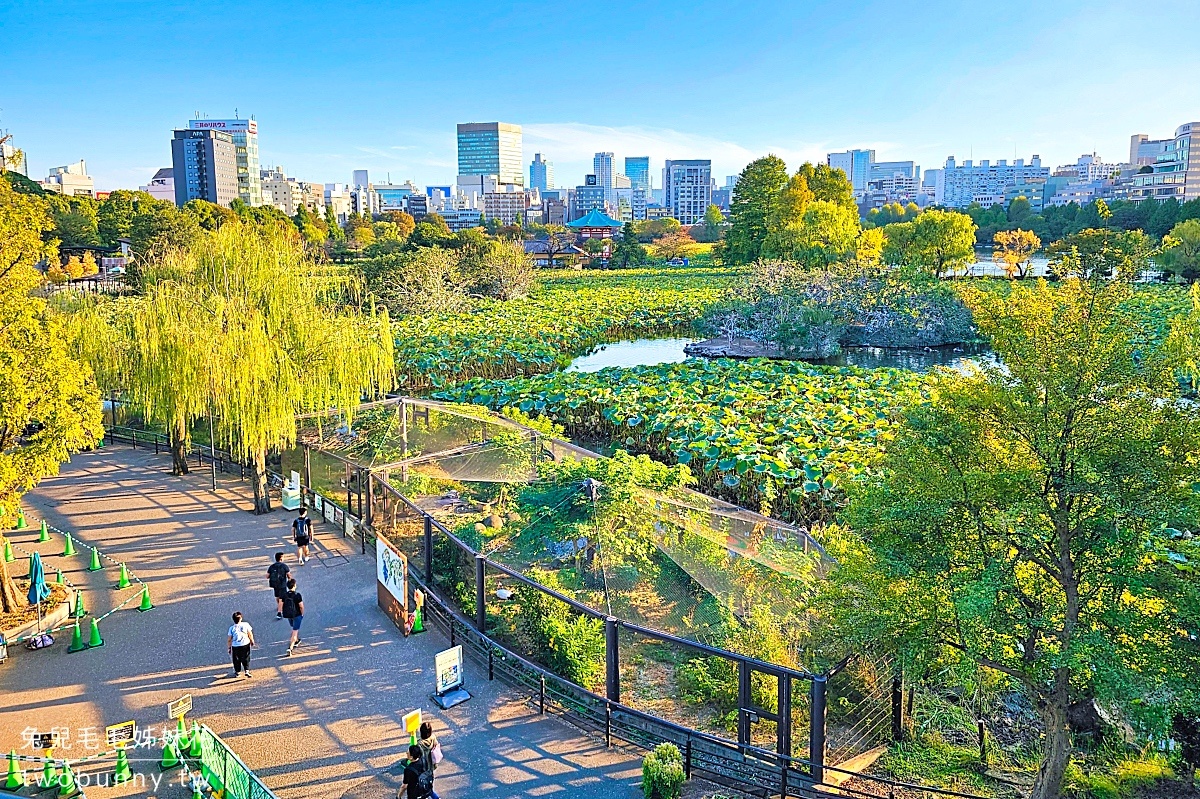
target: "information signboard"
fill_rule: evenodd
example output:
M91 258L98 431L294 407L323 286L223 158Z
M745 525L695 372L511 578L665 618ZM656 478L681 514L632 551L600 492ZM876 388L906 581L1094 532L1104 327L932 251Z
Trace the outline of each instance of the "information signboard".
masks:
M186 694L168 704L168 717L172 719L176 719L184 716L192 710L192 695Z
M462 646L460 645L436 654L435 658L436 694L444 694L462 687L464 683Z

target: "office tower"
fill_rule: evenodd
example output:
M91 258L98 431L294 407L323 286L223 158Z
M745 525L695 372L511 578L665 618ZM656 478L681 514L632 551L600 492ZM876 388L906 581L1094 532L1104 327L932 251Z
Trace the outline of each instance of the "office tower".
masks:
M174 130L172 144L172 171L175 188L175 203L181 207L194 198L226 206L239 197L239 190L236 148L231 134L219 129L190 129Z
M624 173L630 180L631 188L644 190L648 192L651 188L649 165L650 157L625 157L624 162Z
M237 119L225 120L195 119L189 121L189 130L220 130L230 135L235 146L238 195L247 205L258 206L263 204L260 171L257 124L254 119Z
M1159 155L1163 153L1172 142L1172 139L1150 140L1147 134L1134 134L1131 138L1129 163L1136 166L1142 166L1153 165Z
M497 176L498 182L524 186L522 146L522 131L521 126L507 123L494 122L490 123L465 123L457 125L458 175L463 176L477 176L492 175Z
M353 170L352 175L352 185L357 187L360 186L365 187L370 185L368 170Z
M543 192L554 187L554 172L553 163L546 161L541 153L536 153L529 167L529 187Z
M593 174L596 176L599 186L606 188L614 188L614 154L610 152L597 152L594 157L594 167Z
M850 181L855 193L860 194L867 190L867 185L871 179L871 169L875 161L875 151L855 149L837 153L831 153L827 155L826 164L832 168L841 169Z
M672 216L685 225L691 225L703 221L704 215L711 200L711 160L666 160L663 172L664 205L670 208Z
M66 196L95 196L94 186L92 177L87 174L85 160L80 161L64 166L53 168L46 179L40 185L46 190Z

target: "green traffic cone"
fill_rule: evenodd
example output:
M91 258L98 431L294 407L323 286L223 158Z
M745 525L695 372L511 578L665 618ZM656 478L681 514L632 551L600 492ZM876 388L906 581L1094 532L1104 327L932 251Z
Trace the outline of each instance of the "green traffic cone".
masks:
M63 557L67 557L74 556L76 553L73 540L69 532L65 533L65 541Z
M104 645L104 641L101 637L97 621L94 617L91 619L90 638L88 644L88 648L100 647Z
M193 726L189 744L188 757L195 759L201 758L203 753L200 730L199 726L197 722L193 722Z
M187 729L182 716L177 721L177 728L175 736L175 740L178 750L181 754L186 752L190 746L187 734Z
M84 603L82 590L78 590L76 593L76 603L73 615L76 618L82 618L87 615L87 612Z
M118 749L115 766L114 767L113 782L119 784L128 781L132 778L132 772L129 764L125 747L121 745Z
M59 585L64 585L65 581L61 569L57 569L57 574L56 583Z
M128 573L127 568L125 563L120 563L120 571L119 582L117 588L118 590L128 588L131 584Z
M41 779L38 783L38 788L46 789L54 787L57 783L58 773L53 760L47 759L45 763Z
M192 799L204 799L203 795L200 790L198 782L193 782L193 788Z
M8 769L6 779L4 784L6 789L13 790L26 786L25 777L23 770L19 768L17 756L15 750L10 750L10 754L8 758Z
M93 546L90 565L86 569L93 572L101 570L103 568L100 560L98 549Z
M18 513L18 517L15 529L26 529L28 525L24 515L23 508L19 508Z
M70 797L77 791L74 778L70 767L64 764L64 768L58 779L59 785L58 797Z
M154 607L151 602L148 586L143 586L142 596L140 605L138 609L141 612L145 612L150 610Z
M49 541L49 533L47 524L44 519L41 523L38 541L39 543L43 543Z
M85 650L88 647L83 643L82 636L78 621L76 621L73 628L72 637L72 641L68 649L69 654Z
M160 766L160 770L166 771L180 766L181 762L175 743L169 736L164 738L164 744Z
M414 613L414 622L412 630L413 633L419 633L424 631L423 622L423 608L417 608Z
M6 537L3 553L3 562L10 563L14 561L14 555L11 543Z

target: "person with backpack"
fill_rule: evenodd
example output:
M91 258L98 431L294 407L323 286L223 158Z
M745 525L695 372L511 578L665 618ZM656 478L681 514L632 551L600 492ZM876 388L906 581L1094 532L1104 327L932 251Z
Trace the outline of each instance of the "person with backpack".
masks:
M283 618L288 619L292 631L286 656L291 656L295 647L301 643L300 632L304 611L303 597L296 589L297 584L294 578L286 582L287 590L282 600L282 611Z
M431 799L433 795L433 771L425 769L422 754L422 749L417 743L409 746L409 754L408 761L404 769L401 789L397 794L397 799Z
M283 561L284 552L275 552L274 561L269 567L267 573L269 584L273 591L277 602L277 620L283 618L283 598L287 591L286 583L290 569Z
M309 557L309 547L312 537L312 521L307 515L307 508L301 508L298 516L293 522L292 528L294 541L296 545L299 563L303 565Z
M233 677L237 677L243 670L247 679L252 676L249 667L249 655L251 647L255 645L252 626L244 621L242 613L235 611L232 615L233 622L228 631L228 647L233 663L234 668Z
M423 769L431 774L431 799L440 799L432 784L438 764L443 760L441 745L433 731L432 723L422 722L419 728L419 737L418 744L422 751Z

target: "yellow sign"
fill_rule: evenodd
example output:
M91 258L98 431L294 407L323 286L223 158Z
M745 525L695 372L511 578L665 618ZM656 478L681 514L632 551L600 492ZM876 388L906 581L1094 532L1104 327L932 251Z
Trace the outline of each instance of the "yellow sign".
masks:
M403 722L405 731L411 735L415 735L418 733L422 719L421 710L419 709L403 715Z
M107 726L105 729L107 745L111 747L117 747L132 743L136 740L136 722L132 720L123 723Z
M181 718L192 709L192 698L190 694L185 694L178 699L173 701L168 704L168 717L174 719Z

